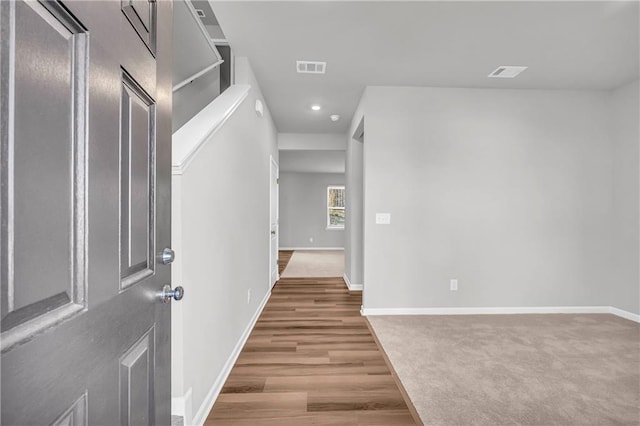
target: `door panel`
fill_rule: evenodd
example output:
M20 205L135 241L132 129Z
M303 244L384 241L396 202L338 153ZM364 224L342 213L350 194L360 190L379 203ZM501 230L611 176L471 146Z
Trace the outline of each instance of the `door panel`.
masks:
M122 9L131 24L152 54L155 55L156 35L156 9L155 0L122 0Z
M85 207L84 180L86 168L85 154L86 134L76 128L76 124L82 122L86 99L86 33L78 22L64 9L55 6L47 8L38 3L21 3L3 9L2 24L12 31L2 37L3 67L2 79L3 121L6 125L2 140L3 152L2 227L2 351L57 322L81 311L85 306ZM44 69L35 65L43 62L50 65Z
M154 420L153 399L154 395L153 391L154 353L155 330L153 328L131 347L121 359L120 367L121 425L134 425L155 424Z
M163 285L170 282L170 267L158 262L157 255L170 244L171 36L172 2L135 3L138 13L149 7L148 28L157 42L152 53L117 1L28 2L0 1L0 49L1 187L0 210L2 241L0 248L2 352L1 424L64 425L170 424L170 307L157 299Z
M153 195L155 183L155 101L123 70L121 106L121 154L120 175L121 235L121 261L122 289L154 274L155 236L154 232L155 202Z
M7 307L13 313L58 294L64 294L68 303L72 292L69 285L72 281L73 244L69 237L73 223L74 172L73 167L74 140L72 127L74 111L73 80L77 79L73 67L74 47L74 34L67 29L62 22L38 4L31 5L19 4L16 8L16 38L14 62L15 74L14 87L19 96L13 98L15 115L14 138L27 143L12 144L14 164L20 165L13 170L13 220L9 225L14 239L13 278ZM47 73L34 80L31 76L35 72L29 68L37 55L47 55L53 66L47 69ZM41 191L52 195L41 198L40 209L31 209L31 199ZM52 279L43 286L39 277L48 274ZM46 117L34 123L29 117ZM46 240L38 237L42 235L47 235Z
M53 424L53 426L84 426L88 425L87 412L87 396L88 395L84 394L64 413Z

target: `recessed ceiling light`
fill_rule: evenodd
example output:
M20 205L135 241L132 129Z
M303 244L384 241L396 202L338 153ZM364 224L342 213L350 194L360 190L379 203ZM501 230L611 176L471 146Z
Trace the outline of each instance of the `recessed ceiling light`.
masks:
M340 116L336 114L334 114L330 116L331 121L335 122L339 120L340 118Z
M529 67L523 66L500 66L488 75L488 77L493 78L513 78L515 77L528 68Z
M311 108L313 111L319 111L321 108L321 106L319 105L312 105Z
M202 18L206 17L204 10L200 9L195 9L198 16Z

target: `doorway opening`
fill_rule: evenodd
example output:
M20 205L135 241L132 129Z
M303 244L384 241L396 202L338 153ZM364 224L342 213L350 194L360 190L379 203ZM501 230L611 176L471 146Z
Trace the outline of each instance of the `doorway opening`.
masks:
M349 187L347 195L347 222L345 240L345 281L350 290L363 290L363 299L364 295L364 193L365 171L364 165L365 145L365 120L363 116L347 144L347 176Z

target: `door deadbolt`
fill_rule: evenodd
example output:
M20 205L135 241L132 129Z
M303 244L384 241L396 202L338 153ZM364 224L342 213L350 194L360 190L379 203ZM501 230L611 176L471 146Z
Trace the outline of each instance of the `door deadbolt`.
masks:
M161 263L166 265L171 264L175 259L175 251L170 248L164 248L160 256Z

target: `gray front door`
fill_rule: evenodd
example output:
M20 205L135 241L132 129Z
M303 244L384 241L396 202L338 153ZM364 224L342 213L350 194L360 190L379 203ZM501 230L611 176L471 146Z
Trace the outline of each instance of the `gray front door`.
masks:
M170 244L170 185L172 4L167 1L135 0L97 1L1 1L0 5L1 231L1 425L149 425L170 424L170 304L164 304L157 298L164 284L170 283L170 268L159 261L159 253Z

